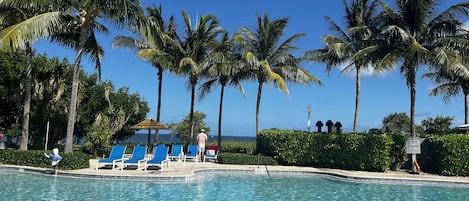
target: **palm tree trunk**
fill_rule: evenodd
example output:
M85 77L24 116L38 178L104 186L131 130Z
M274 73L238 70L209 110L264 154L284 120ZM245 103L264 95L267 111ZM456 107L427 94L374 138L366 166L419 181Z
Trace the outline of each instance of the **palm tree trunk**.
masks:
M468 100L468 96L469 94L466 94L465 92L464 97L464 102L465 108L464 106L465 110L464 109L465 113L465 124L468 124L469 123L468 118L469 105L467 104L469 104Z
M411 107L410 125L411 133L411 137L415 137L416 136L415 129L415 106L416 96L415 98L416 91L415 72L415 70L414 70L410 73L412 73L411 79L409 84L410 86ZM412 163L411 167L411 171L413 172L417 172L416 164L418 163L417 160L416 154L411 154Z
M160 122L161 104L162 87L163 73L163 69L160 67L158 67L158 71L157 75L158 79L158 91L157 108L156 121L159 122ZM155 131L154 145L156 145L158 142L159 135L159 131L157 128Z
M262 93L262 89L263 85L262 82L259 82L258 88L258 92L256 106L256 139L259 132L260 122L260 105Z
M194 119L193 121L194 110L195 92L195 85L197 84L192 84L191 89L191 101L190 114L189 118L190 136L190 144L193 144L194 122L193 123Z
M358 116L359 111L360 95L360 76L360 67L357 66L356 69L356 91L355 108L354 119L353 128L353 132L355 133L357 132Z
M464 96L464 113L465 117L464 124L468 124L468 116L469 106L468 97L469 93L466 93L463 88ZM466 134L469 133L469 130L466 130L465 132Z
M157 108L157 112L156 119L159 123L160 121L161 105L162 99L161 101L162 89L163 73L163 69L160 67L158 67L158 93Z
M82 26L79 41L79 47L76 53L73 71L72 88L70 103L69 109L69 113L67 127L66 141L64 151L66 153L73 153L73 142L74 126L76 118L77 101L78 93L78 89L80 78L80 67L81 59L84 49L84 44L86 37L85 27Z
M76 55L73 72L72 86L71 101L70 99L69 111L67 127L67 131L65 147L64 153L72 153L73 151L73 141L74 127L76 116L77 100L78 94L78 90L80 75L79 76L80 70L81 57L83 50L84 49L79 49L76 54Z
M22 132L19 149L22 150L28 150L29 135L29 131L30 109L31 96L32 80L32 50L30 44L28 43L30 42L26 43L26 70L25 89L24 106L23 117L22 128Z
M223 100L224 96L224 85L221 86L220 100L219 109L218 126L218 147L222 148L221 147L221 133L222 117Z
M416 136L415 123L415 106L416 96L415 98L416 91L416 87L415 78L410 84L410 95L411 99L410 118L410 128L411 136L414 137Z

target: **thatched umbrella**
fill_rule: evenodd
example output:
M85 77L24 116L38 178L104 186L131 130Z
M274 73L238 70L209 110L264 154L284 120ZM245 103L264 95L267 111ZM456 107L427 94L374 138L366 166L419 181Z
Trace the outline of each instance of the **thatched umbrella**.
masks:
M148 129L148 145L150 148L150 140L151 130L153 129L157 130L162 129L169 129L167 125L161 124L160 122L154 121L154 120L150 118L151 119L147 119L131 127L131 129L139 130L142 129ZM155 133L155 143L157 142L158 138L156 135L158 132Z

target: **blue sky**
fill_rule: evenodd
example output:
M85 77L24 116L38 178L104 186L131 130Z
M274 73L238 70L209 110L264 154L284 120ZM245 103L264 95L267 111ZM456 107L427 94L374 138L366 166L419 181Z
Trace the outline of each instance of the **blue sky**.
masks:
M143 0L144 6L161 4L166 18L172 14L176 16L178 26L183 27L181 10L188 12L194 24L197 16L211 14L218 17L222 27L233 33L241 26L252 28L256 25L257 15L268 13L271 19L289 17L289 25L286 29L286 37L298 33L307 34L295 44L300 48L297 55L304 51L323 47L321 37L326 34L331 34L324 17L329 16L341 26L343 15L342 0L315 1L309 0L293 0L289 1L271 0L238 0L234 1L206 0L167 0L157 1ZM314 126L316 121L340 121L346 131L352 131L355 99L355 79L353 75L341 74L337 67L328 75L323 64L306 62L302 65L324 83L322 87L317 85L305 86L288 83L290 95L286 95L271 85L265 85L261 102L260 125L261 129L273 128L307 130L307 107L311 105L311 130L317 130ZM134 52L128 49L112 48L112 38L118 35L131 35L125 31L111 29L111 35L98 37L105 49L105 56L102 61L103 80L111 80L116 87L130 87L131 92L140 94L149 104L151 111L146 117L156 119L157 83L155 68L135 56ZM371 128L381 127L382 118L392 113L399 112L410 113L410 104L409 91L399 69L377 76L365 74L361 81L361 99L358 124L358 131L365 131ZM232 136L255 136L255 111L257 91L257 84L253 82L244 82L246 97L242 96L237 89L227 88L224 103L222 134ZM430 80L417 79L416 117L417 123L429 117L449 116L454 118L454 124L458 125L464 123L464 100L462 95L452 98L449 104L443 103L442 98L427 95L434 85ZM179 122L190 111L190 92L186 86L186 77L179 77L169 74L164 74L161 123ZM207 114L206 123L212 128L210 135L216 135L219 99L219 89L216 89L202 101L197 101L194 109ZM67 57L71 63L74 57L74 51L51 44L45 41L40 41L34 46L38 53L46 53L50 56ZM450 5L464 0L442 0L440 10L446 9ZM96 72L93 65L84 58L83 67L90 74ZM426 68L422 65L419 77Z

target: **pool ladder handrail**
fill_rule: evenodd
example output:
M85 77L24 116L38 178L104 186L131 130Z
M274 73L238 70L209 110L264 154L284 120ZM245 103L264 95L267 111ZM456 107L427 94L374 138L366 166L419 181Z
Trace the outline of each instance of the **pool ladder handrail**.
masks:
M267 175L270 177L270 175L269 171L267 167L267 164L266 164L264 155L262 153L258 153L257 160L257 164L258 168L260 168L259 163L260 165L260 157L262 157L262 160L266 170Z

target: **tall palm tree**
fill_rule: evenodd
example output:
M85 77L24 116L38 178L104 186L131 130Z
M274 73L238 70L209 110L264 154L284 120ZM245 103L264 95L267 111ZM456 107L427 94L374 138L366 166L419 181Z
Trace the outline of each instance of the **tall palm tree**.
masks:
M73 152L73 135L76 116L77 99L78 91L79 71L82 57L85 52L90 52L91 59L95 61L99 76L101 76L100 58L105 54L96 39L96 33L108 33L107 27L100 23L102 19L107 20L121 27L126 23L130 23L130 26L136 26L138 22L133 21L141 17L141 8L140 1L136 0L101 1L88 0L82 1L75 1L69 0L65 6L68 12L76 14L67 19L72 22L67 30L71 32L66 33L64 38L60 36L55 38L58 42L74 48L76 52L74 64L74 70L70 108L67 126L67 134L65 148L65 153L69 153ZM71 39L66 36L71 36Z
M80 75L79 73L81 61L83 54L89 54L91 60L96 62L98 73L101 76L101 71L100 60L104 53L96 38L96 33L108 33L107 27L100 23L103 20L108 20L119 27L125 25L136 26L138 22L134 19L138 19L143 12L141 10L140 1L134 0L101 1L87 0L82 1L72 0L26 1L14 0L5 0L20 8L29 8L31 7L44 9L47 8L51 11L40 14L22 22L7 32L7 36L2 38L3 43L7 42L15 44L15 46L22 47L29 41L45 36L54 41L75 49L76 53L74 64L74 71L67 129L67 134L65 148L65 153L73 152L73 136L76 113L79 79ZM46 19L43 21L39 21L39 16Z
M184 35L181 42L179 43L178 48L180 52L178 55L184 55L178 62L178 73L183 74L188 76L188 84L191 90L191 102L189 118L189 125L193 124L193 119L196 88L200 76L203 69L208 63L209 54L213 52L213 47L216 42L216 37L223 31L219 25L218 19L212 15L201 16L194 28L189 15L184 11L181 12L185 22ZM192 125L190 131L190 142L192 143L194 129Z
M203 99L207 95L210 93L214 86L219 85L220 87L220 101L219 105L218 126L218 146L221 147L222 125L222 119L223 103L225 87L229 84L238 88L244 96L244 89L241 83L242 76L239 74L242 74L239 62L241 60L236 57L235 53L233 50L234 44L227 31L225 31L217 43L209 59L209 65L205 68L203 73L208 80L201 84L200 89L199 99Z
M172 14L166 22L163 17L161 5L158 7L148 7L147 10L146 22L140 27L136 27L136 31L139 35L140 40L132 37L124 36L119 36L114 38L113 47L125 47L137 50L137 56L151 63L157 69L158 89L156 122L160 122L161 107L162 98L163 72L167 70L176 72L174 63L177 58L176 51L173 51L174 47L172 44L177 38L175 19ZM157 143L158 139L158 129L155 133L154 143Z
M298 48L292 44L306 34L294 34L282 42L281 39L285 34L285 29L288 23L288 18L275 19L271 21L268 15L264 13L264 16L258 16L257 21L257 28L253 31L245 27L240 27L240 32L236 37L244 47L243 57L247 61L248 65L246 66L251 74L251 78L256 79L258 84L257 100L256 105L256 136L258 135L260 122L260 107L263 85L272 82L280 89L289 94L286 81L303 84L309 84L313 82L321 84L320 80L308 72L299 65L301 60L291 53Z
M358 57L368 57L377 58L376 63L377 67L384 66L393 66L398 63L401 65L400 70L406 79L406 83L410 90L410 131L412 137L416 136L415 113L416 87L416 75L421 65L427 65L432 68L438 69L445 68L445 70L453 73L458 76L469 77L468 64L461 59L469 56L467 55L468 43L467 32L462 29L463 22L461 17L468 17L469 13L469 2L453 5L441 13L437 13L436 7L438 4L438 0L395 0L396 8L394 11L388 4L381 3L383 11L380 15L378 24L382 32L380 38L382 42L377 46L368 48L368 50L363 51L356 55ZM416 154L412 154L412 171L417 171L417 161ZM462 49L466 51L461 52L457 52Z
M40 33L27 33L23 35L17 34L9 34L19 31L25 31L30 28L36 26L46 26L50 23L54 23L58 21L59 17L58 13L53 13L49 15L40 15L48 10L48 8L34 7L25 7L17 6L18 1L10 1L6 0L0 2L0 8L1 12L0 21L0 48L14 51L18 49L24 49L26 56L26 70L25 79L23 112L22 121L22 131L19 149L22 150L27 150L29 141L29 126L31 102L32 76L32 60L33 54L31 44L35 42L40 35L47 35L49 30L36 30ZM21 41L20 43L15 43L16 40Z
M458 76L469 77L468 64L461 59L468 56L467 53L468 44L467 31L462 28L463 22L460 17L467 17L469 12L469 3L463 3L451 6L445 11L438 13L436 7L439 1L433 0L416 0L412 1L402 0L395 0L396 10L383 3L382 4L384 11L380 14L378 23L382 29L381 39L385 42L373 48L369 48L370 51L363 51L356 57L365 57L371 54L375 57L379 57L376 63L378 67L386 67L393 66L398 63L401 64L400 71L404 75L407 85L410 90L410 102L411 136L415 136L415 111L416 75L421 65L427 65L436 69L444 68ZM462 52L457 52L462 49L466 50Z
M353 132L357 132L358 119L360 100L361 72L363 68L367 67L370 61L366 58L354 60L353 55L369 45L369 41L377 31L374 25L374 17L377 12L378 0L352 0L349 5L346 0L343 0L343 4L345 12L345 16L344 20L346 25L345 29L343 29L329 17L326 17L330 30L334 31L337 35L325 35L322 39L326 45L323 49L319 49L305 52L305 56L311 60L326 63L326 70L330 72L332 66L341 65L347 65L341 72L355 70L356 91L355 100L355 108L353 124Z

